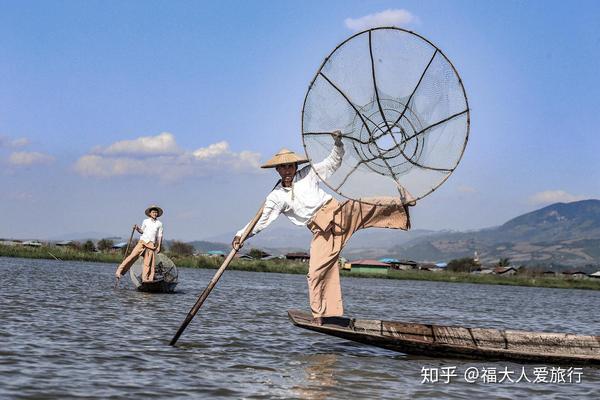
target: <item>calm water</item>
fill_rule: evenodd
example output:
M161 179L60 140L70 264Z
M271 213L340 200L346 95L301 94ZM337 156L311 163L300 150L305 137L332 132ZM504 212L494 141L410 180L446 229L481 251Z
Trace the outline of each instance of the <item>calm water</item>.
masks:
M517 380L523 369L531 381L535 380L534 367L546 368L549 380L552 365L524 365L507 362L467 361L410 356L358 344L296 328L287 319L286 310L293 308L307 309L306 283L304 276L227 271L199 313L184 333L175 349L167 345L198 295L214 274L213 270L181 269L178 295L139 294L130 284L117 290L112 289L114 266L105 264L0 258L0 272L4 283L0 296L0 398L206 398L296 398L319 399L378 398L384 399L441 398L598 398L600 390L600 369L583 368L578 375L581 383L512 383L466 382L464 372L469 368L479 371L496 369L514 371L513 380ZM347 314L357 317L488 327L600 334L600 292L593 291L345 278L343 284ZM448 383L423 383L423 369L440 372L453 366L457 375Z

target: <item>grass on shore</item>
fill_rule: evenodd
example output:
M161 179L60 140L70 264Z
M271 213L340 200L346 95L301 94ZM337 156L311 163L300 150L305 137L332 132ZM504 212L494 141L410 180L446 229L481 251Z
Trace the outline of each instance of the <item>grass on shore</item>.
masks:
M467 273L449 272L434 272L413 270L409 271L390 270L387 275L379 274L358 273L342 270L340 276L347 277L393 279L434 281L462 283L488 284L520 286L600 290L600 279L567 279L560 276L555 277L519 275L508 276L488 275L475 275ZM122 252L108 253L101 252L97 253L86 252L70 248L50 247L45 246L34 248L28 247L0 245L0 256L10 257L69 260L111 263L116 265L122 261L123 257ZM297 274L308 274L308 263L297 262L282 260L244 260L234 259L228 268L234 270L257 272ZM188 256L184 257L168 254L178 267L213 269L219 268L224 259L219 257L202 257Z

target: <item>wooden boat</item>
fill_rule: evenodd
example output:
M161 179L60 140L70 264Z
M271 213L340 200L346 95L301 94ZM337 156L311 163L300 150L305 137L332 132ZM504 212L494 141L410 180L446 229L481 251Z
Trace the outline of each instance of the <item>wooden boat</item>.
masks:
M415 354L436 357L450 357L495 360L503 360L568 364L600 364L600 336L506 330L435 325L376 320L365 320L340 317L326 318L322 326L313 323L311 314L296 310L291 310L287 312L293 324L299 327L358 342L409 354Z
M178 283L178 272L176 267L172 260L171 260L162 253L156 254L155 276L155 280L151 282L143 282L142 277L143 261L141 257L134 263L130 270L130 278L136 289L143 292L158 293L173 293Z
M142 282L137 288L138 291L154 293L173 293L177 285L177 282L168 282L163 279L158 279L160 280L155 280L151 282Z

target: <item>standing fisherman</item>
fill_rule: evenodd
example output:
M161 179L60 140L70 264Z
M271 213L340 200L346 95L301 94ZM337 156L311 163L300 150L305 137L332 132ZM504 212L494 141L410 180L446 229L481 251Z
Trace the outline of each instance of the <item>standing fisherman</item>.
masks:
M122 275L126 273L137 259L143 254L144 258L143 263L142 282L151 282L154 280L155 268L155 251L160 254L163 235L163 223L157 219L163 214L163 210L158 206L152 205L145 210L145 214L150 218L145 219L140 228L137 224L133 226L133 230L137 230L142 236L130 254L122 262L116 270L115 275L118 281Z
M364 199L366 202L347 200L341 203L319 187L319 175L323 180L330 176L340 167L344 153L344 147L340 130L332 133L334 140L334 146L330 154L322 162L298 170L298 165L309 162L306 158L302 157L284 148L260 168L275 168L281 179L266 199L262 215L248 237L255 235L265 228L281 214L286 215L295 225L306 225L313 234L310 250L310 259L308 277L309 300L314 322L322 325L324 317L343 316L343 308L338 264L339 254L353 233L360 229L371 227L389 228L406 230L410 228L408 206L416 203L409 194L405 198L379 197ZM240 248L243 229L237 232L232 244L236 250Z

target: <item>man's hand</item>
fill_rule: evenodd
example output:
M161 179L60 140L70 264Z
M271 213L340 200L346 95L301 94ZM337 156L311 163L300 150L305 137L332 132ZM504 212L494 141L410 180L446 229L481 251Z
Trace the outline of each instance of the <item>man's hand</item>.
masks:
M232 242L232 248L238 251L243 247L243 245L241 241L241 237L236 235Z
M331 133L331 134L334 139L335 144L340 144L342 140L342 133L340 130L336 130Z
M157 254L161 252L161 248L159 245L156 249L156 252Z
M137 225L138 224L134 224L133 226L133 230L138 230L139 229Z

